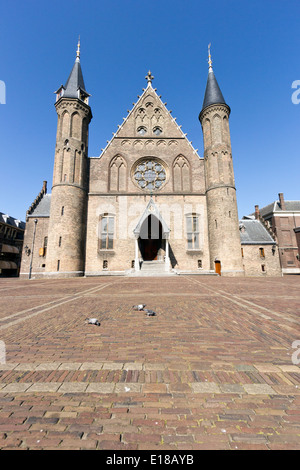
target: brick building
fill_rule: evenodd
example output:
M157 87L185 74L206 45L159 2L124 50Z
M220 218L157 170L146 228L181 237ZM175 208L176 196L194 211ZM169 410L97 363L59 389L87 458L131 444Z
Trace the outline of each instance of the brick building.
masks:
M284 200L284 193L278 193L278 200L277 200L262 208L257 205L255 208L256 217L264 221L274 234L278 243L280 261L283 274L300 274L300 267L299 254L297 240L297 228L300 224L300 201L294 201Z
M88 157L88 131L92 113L80 65L80 50L78 46L75 63L66 84L57 90L55 107L58 117L52 189L51 196L43 188L34 205L28 212L25 243L30 244L34 236L36 249L33 254L32 275L54 277L111 275L116 274L135 275L196 273L236 276L244 275L246 261L242 259L241 244L229 126L230 107L225 101L214 74L210 54L208 75L202 108L199 115L204 141L204 156L200 157L151 84L154 78L149 71L146 77L147 86L99 157ZM30 266L28 257L23 257L22 276L28 276Z
M23 242L25 229L25 222L21 221L1 212L0 213L0 277L15 277L19 275Z

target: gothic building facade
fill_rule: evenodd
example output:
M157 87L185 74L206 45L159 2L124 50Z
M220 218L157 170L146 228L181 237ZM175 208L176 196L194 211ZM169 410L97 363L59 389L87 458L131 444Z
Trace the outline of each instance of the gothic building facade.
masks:
M79 47L76 60L66 84L57 90L55 106L58 118L52 189L51 195L47 193L46 183L27 213L26 222L25 245L32 246L30 277L56 277L114 275L146 276L151 275L174 275L183 273L214 274L241 276L247 272L242 247L254 241L244 237L245 225L249 227L249 220L243 226L243 236L238 215L229 125L230 108L225 101L214 74L210 56L207 83L199 118L204 140L204 156L200 157L152 86L153 77L150 72L146 75L147 86L99 157L88 157L88 134L92 113L82 74ZM257 274L280 274L276 241L269 236L256 240L253 245L263 243L273 250L267 269L261 272L259 263ZM29 256L23 255L21 276L29 277Z

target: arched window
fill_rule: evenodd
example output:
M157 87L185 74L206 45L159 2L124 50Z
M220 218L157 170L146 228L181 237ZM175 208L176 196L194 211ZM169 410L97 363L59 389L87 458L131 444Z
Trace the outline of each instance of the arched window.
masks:
M189 191L190 189L190 171L188 162L184 156L180 155L175 159L173 167L173 183L174 191Z
M112 159L110 164L109 171L109 191L126 191L127 187L127 167L126 162L123 157L118 155Z

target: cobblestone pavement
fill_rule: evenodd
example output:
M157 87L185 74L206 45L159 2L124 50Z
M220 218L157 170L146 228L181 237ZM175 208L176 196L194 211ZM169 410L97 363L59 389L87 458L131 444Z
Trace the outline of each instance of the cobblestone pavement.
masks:
M231 278L204 276L177 276L158 278L106 277L59 280L38 280L0 279L0 449L98 449L121 450L272 449L300 449L300 347L300 276L277 278ZM136 303L144 303L158 313L151 318L131 308ZM86 323L86 317L97 317L102 325L97 326Z

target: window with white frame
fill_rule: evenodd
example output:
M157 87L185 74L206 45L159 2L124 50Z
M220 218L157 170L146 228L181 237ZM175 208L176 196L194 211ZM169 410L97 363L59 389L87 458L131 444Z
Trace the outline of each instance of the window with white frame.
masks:
M109 249L113 249L114 227L114 216L104 214L101 218L101 228L100 249L109 250Z
M188 250L199 249L199 218L196 214L186 215L186 220L187 242L187 246Z

